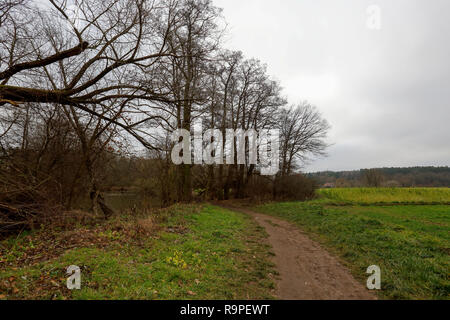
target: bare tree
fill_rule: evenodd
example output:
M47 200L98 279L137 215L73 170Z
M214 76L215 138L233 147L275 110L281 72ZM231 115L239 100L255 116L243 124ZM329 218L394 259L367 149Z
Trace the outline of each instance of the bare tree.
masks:
M384 180L384 177L381 171L377 169L369 169L367 170L362 170L362 176L364 184L369 187L373 187L377 188L381 187L382 184Z
M91 202L92 211L97 214L99 207L106 218L109 218L114 212L106 203L100 189L99 181L95 168L95 164L99 158L114 141L114 139L117 134L117 128L110 122L105 122L103 119L95 117L89 114L87 117L77 112L77 109L73 107L65 107L64 110L68 121L72 127L78 138L81 146L82 158L86 171L89 177L90 186L89 195Z
M255 59L243 60L237 70L233 99L230 106L230 120L231 126L234 130L241 129L245 131L252 129L258 131L275 128L277 110L286 103L285 99L281 96L281 87L278 82L271 79L267 73L267 67L259 61ZM237 164L237 159L235 159L235 164L228 173L228 183L232 178L234 181L235 197L239 198L244 197L244 191L249 179L255 172L256 166L253 164ZM249 140L246 138L245 145L246 153L248 153ZM237 150L235 149L235 156L237 156ZM234 144L236 149L236 142Z
M278 120L281 137L281 148L280 152L281 158L281 175L284 176L292 174L297 165L301 165L311 156L317 156L324 155L324 152L328 145L325 141L327 133L330 127L327 121L323 119L318 110L306 102L304 102L297 106L281 110Z
M26 0L2 0L0 3L0 27L1 27L4 20L6 20L10 13L13 9L18 9L26 3Z
M245 131L252 129L257 130L272 128L276 127L276 116L278 108L286 103L281 94L281 87L267 75L266 66L255 59L245 60L241 52L222 51L213 62L207 84L208 92L209 109L205 110L205 122L209 124L211 128L220 128L224 144L232 143L234 150L226 150L234 153L234 164L219 165L217 169L217 183L211 181L216 177L214 172L210 166L208 186L216 185L218 199L228 199L230 195L230 189L234 188L234 196L243 198L245 188L249 180L256 171L257 166L253 164L237 164L237 140L235 136L232 141L227 141L226 128L235 130L241 129ZM248 156L249 142L246 138L245 145L246 158Z
M171 55L164 59L165 63L161 65L160 71L163 76L163 83L171 93L173 103L167 103L167 108L161 112L171 119L171 123L166 122L166 126L169 130L180 129L191 131L193 120L202 114L208 100L205 88L207 87L208 64L213 58L216 51L219 47L222 31L218 24L221 12L218 8L213 5L211 0L196 1L192 0L184 0L179 2L174 14L176 25L168 35L167 40ZM192 197L192 165L183 163L179 168L179 176L178 197L180 201L190 201Z
M230 108L232 107L235 91L237 84L237 70L243 59L243 56L241 52L224 52L220 55L217 75L220 79L221 87L218 89L222 98L218 112L217 119L218 117L224 144L226 144L226 129L231 128L231 123L230 119L232 116ZM229 192L231 180L231 172L224 181L224 171L225 165L220 165L218 175L218 190L218 198L221 200L229 198ZM226 166L229 173L232 168L228 163Z
M74 0L78 15L78 23L74 23L69 16L68 2L51 0L51 8L44 8L36 4L27 9L14 11L6 17L0 29L0 38L5 39L0 49L0 105L11 104L17 106L25 102L51 103L72 106L92 115L114 123L131 134L147 147L152 148L151 144L143 138L139 126L154 119L151 111L152 105L167 101L167 92L163 92L154 78L154 67L162 57L171 55L167 40L175 23L173 12L176 1L112 0L103 1L85 0ZM125 102L130 112L139 113L141 118L133 117L127 121L113 120L106 115L95 110L95 106L102 106L106 109L111 108L112 102L118 105ZM54 75L55 68L59 69L57 82L53 83L49 80L48 74Z

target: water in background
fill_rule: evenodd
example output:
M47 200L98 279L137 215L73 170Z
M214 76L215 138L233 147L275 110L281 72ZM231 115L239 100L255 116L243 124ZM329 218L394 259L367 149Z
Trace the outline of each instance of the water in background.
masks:
M103 195L105 199L106 204L117 213L123 213L132 210L134 211L137 210L155 208L159 208L161 204L159 200L155 199L156 198L147 197L139 193L133 192L104 192ZM80 204L81 209L86 211L90 210L90 200L86 196L86 199L83 199Z

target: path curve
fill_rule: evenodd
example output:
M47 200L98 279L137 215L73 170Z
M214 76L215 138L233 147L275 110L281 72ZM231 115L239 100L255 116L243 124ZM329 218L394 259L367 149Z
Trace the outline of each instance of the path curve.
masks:
M286 221L270 216L254 212L244 208L234 206L228 203L220 203L219 205L228 209L251 215L266 231L269 235L268 240L272 247L275 254L273 261L280 276L277 282L277 289L276 293L279 299L286 300L376 300L376 296L354 279L349 270L345 267L333 256L320 246L317 242L313 241L304 233L295 226Z

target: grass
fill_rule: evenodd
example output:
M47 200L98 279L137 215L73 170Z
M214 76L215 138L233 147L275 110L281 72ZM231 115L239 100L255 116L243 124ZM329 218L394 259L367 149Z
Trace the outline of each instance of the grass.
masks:
M44 257L43 262L25 258L31 254L38 244L32 244L43 236L39 234L23 235L2 242L0 273L0 298L5 299L193 299L271 299L274 286L272 279L273 266L269 261L269 248L265 243L266 233L247 216L212 206L180 207L166 218L152 235L137 238L125 228L117 230L113 223L102 227L103 231L94 230L93 234L85 230L74 231L88 240L75 243L75 247L65 250L61 254L54 257ZM71 265L80 266L82 275L82 290L69 291L66 287L65 269ZM59 232L57 238L52 240L63 246L63 232Z
M419 206L410 205L384 206L357 205L337 206L329 205L329 198L301 203L275 203L258 206L255 210L280 217L296 224L337 255L351 270L354 276L364 284L367 278L366 269L372 265L379 265L382 271L382 289L379 293L380 298L391 299L450 299L450 206L445 205ZM335 195L342 191L343 198L347 201L351 198L348 190L322 190L321 195ZM379 202L381 198L377 195L373 198L369 195L363 200ZM357 203L363 197L356 197ZM416 194L423 192L418 190Z
M379 204L425 204L443 204L450 205L450 188L339 188L335 189L322 189L318 191L319 196L323 197L329 202L333 202L347 204L374 205Z
M126 213L107 222L81 223L70 230L55 228L23 233L0 242L0 299L182 299L272 299L274 291L273 275L276 274L270 261L270 248L267 244L265 231L246 215L209 205L181 205L165 210L133 217ZM320 199L305 202L275 203L258 206L257 211L283 218L296 224L341 258L362 284L367 280L366 270L369 265L379 265L382 271L382 290L378 293L381 299L450 299L450 206L445 204L448 200L448 189L334 189L320 191ZM71 265L80 266L82 271L82 289L71 291L66 288L66 268Z

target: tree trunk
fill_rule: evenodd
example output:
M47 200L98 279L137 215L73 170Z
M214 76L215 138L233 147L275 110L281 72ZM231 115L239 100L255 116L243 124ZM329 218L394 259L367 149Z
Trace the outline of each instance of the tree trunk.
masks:
M191 165L187 164L183 164L185 165L182 165L182 175L183 173L182 180L182 201L185 202L191 202L192 200L192 180Z
M235 165L229 165L228 168L228 172L226 180L223 187L224 196L224 200L229 200L230 198L230 188L232 184L234 168L235 168Z
M238 166L236 172L236 184L235 197L236 199L240 199L244 198L245 194L244 193L244 177L245 165L242 165L242 164Z
M211 164L208 168L208 178L207 193L207 197L211 200L215 200L217 196L216 193L216 183L215 179L214 166L212 165Z
M219 187L218 196L218 200L224 200L224 191L225 185L223 179L224 175L223 173L224 165L220 165L219 168L218 181Z
M91 159L87 156L85 162L90 179L91 186L90 195L92 210L97 216L99 207L106 220L113 215L114 211L108 207L98 187L93 168Z

